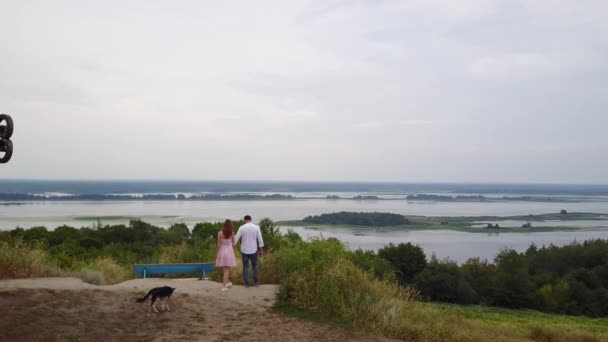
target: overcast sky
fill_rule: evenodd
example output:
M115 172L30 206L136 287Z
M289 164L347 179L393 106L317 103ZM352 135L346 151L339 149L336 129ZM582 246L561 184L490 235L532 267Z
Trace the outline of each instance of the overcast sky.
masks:
M15 122L14 157L9 164L0 165L0 178L118 179L281 180L532 182L608 183L608 1L462 0L414 1L2 1L0 7L0 112L11 114Z

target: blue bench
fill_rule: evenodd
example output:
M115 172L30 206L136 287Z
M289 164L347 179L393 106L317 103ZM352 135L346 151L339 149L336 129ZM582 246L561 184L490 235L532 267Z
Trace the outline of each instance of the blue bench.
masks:
M138 264L134 265L134 273L137 275L141 275L145 278L152 275L159 275L181 273L196 273L200 274L200 279L204 279L207 272L212 272L214 264L212 263L185 263L183 264Z

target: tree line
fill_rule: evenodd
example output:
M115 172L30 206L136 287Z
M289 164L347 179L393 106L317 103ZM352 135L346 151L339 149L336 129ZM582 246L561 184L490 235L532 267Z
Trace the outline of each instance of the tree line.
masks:
M499 252L492 262L475 258L470 259L461 265L449 260L440 260L432 255L429 261L421 247L409 243L396 245L390 244L377 252L360 250L353 252L355 263L372 272L379 278L394 279L402 285L413 285L423 296L432 301L446 302L462 304L478 304L511 308L525 308L554 313L600 317L608 315L608 240L597 239L581 242L576 242L560 247L554 245L539 247L532 245L524 252L520 253L511 249L504 249Z

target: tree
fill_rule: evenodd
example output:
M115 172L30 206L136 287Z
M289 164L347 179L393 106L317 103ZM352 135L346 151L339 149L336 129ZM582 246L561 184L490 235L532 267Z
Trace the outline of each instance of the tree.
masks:
M203 223L197 223L194 227L192 231L192 236L197 237L202 239L215 238L222 227L222 223L215 223L205 222Z
M178 223L177 224L173 224L168 230L174 238L176 242L180 243L181 242L190 238L190 231L185 223Z
M44 241L48 240L48 237L49 233L46 227L33 227L24 231L24 235L23 237L25 241Z
M336 212L338 213L323 214L316 216L309 216L303 219L303 222L315 224L329 224L333 225L342 224L349 225L372 226L380 227L383 226L397 226L409 224L409 219L402 215L389 213L371 212Z
M271 219L267 218L263 218L259 223L260 228L264 242L266 248L271 249L278 249L280 246L281 234L279 229L276 225Z
M69 239L76 241L80 240L79 239L80 232L78 229L65 225L58 227L54 230L48 234L49 246L54 246L61 245L65 241Z
M357 266L364 270L373 274L380 279L394 279L395 271L391 263L387 260L377 255L374 251L358 249L353 252L349 252L348 255L351 261Z
M521 308L531 306L531 301L532 285L528 271L528 264L525 255L520 254L514 250L510 249L502 249L495 258L495 262L497 266L497 275L495 300L497 305L513 308Z
M496 266L486 260L480 260L480 258L472 258L467 260L461 267L462 274L465 280L470 284L472 288L478 295L480 303L489 305L493 304L493 298L495 294Z
M397 272L396 276L401 284L410 284L416 275L423 270L426 265L426 257L423 250L420 246L414 245L408 242L407 244L402 243L396 246L391 243L378 251L378 255L390 262Z
M414 279L415 286L422 294L434 301L450 302L464 304L478 303L478 296L469 283L464 279L458 266L456 263L448 260L441 262L434 255L428 264Z

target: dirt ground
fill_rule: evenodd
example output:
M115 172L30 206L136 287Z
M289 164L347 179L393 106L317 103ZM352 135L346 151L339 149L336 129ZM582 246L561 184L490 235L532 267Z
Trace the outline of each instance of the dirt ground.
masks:
M207 281L175 279L168 280L152 279L139 279L111 286L96 286L83 283L79 279L67 278L49 278L0 281L0 341L313 341L383 341L380 337L349 331L333 324L298 320L269 310L277 287L269 285L248 289L237 287L222 293L219 284ZM146 317L146 304L135 303L135 299L142 296L149 288L166 285L176 287L171 303L171 311L165 311Z

